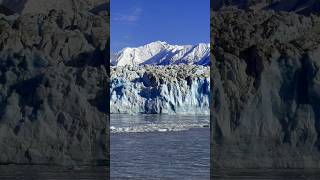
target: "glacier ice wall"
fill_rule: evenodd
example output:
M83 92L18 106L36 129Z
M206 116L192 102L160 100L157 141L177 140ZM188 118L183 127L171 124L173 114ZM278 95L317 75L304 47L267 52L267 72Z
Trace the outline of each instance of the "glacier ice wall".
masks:
M141 113L185 114L209 114L209 100L210 86L209 67L190 65L172 65L170 66L135 66L113 67L111 68L110 97L110 107L111 113L128 113L130 114Z

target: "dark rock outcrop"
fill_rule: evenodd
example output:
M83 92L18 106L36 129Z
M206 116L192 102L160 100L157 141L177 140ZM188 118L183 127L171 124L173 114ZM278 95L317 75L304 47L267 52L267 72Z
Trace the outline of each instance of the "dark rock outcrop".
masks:
M104 164L108 162L108 154L109 120L107 115L108 103L107 96L108 90L109 34L109 13L107 8L103 9L96 13L89 12L106 1L67 0L61 1L45 1L27 0L22 1L3 1L2 4L9 8L18 8L19 14L10 17L0 16L0 144L0 164L43 164L76 165Z
M211 27L213 36L211 40L212 50L211 82L212 96L211 120L212 124L212 164L214 168L320 168L320 83L319 79L320 57L320 17L315 15L305 16L290 12L283 12L228 9L212 12Z

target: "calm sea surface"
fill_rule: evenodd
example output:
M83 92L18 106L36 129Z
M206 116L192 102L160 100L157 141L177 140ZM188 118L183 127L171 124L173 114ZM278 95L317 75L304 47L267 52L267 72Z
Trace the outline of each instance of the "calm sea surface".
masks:
M201 180L209 179L210 175L209 158L210 160L210 147L209 116L181 116L147 115L111 115L111 124L113 133L111 133L111 158L110 167L111 179L180 179Z

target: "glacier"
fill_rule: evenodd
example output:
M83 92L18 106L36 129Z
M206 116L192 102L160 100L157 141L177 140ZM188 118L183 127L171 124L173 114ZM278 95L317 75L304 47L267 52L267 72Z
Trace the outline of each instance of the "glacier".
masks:
M210 75L210 71L209 66L195 65L188 65L183 64L179 65L174 65L158 66L154 65L132 66L111 66L110 91L110 107L111 113L122 113L135 114L139 113L150 114L198 114L209 115Z

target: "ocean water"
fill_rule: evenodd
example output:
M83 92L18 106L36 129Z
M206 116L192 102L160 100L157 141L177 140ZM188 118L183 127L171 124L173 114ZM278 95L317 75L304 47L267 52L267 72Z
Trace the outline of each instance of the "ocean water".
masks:
M110 166L110 171L111 179L162 179L176 179L205 180L210 178L210 139L209 116L186 116L164 115L114 115L111 115L111 129Z
M213 169L212 179L217 180L319 180L320 178L320 173L319 169Z
M108 167L96 166L88 167L90 166L85 166L72 168L68 167L51 166L41 165L0 165L0 179L3 180L101 180L105 180L109 179Z

